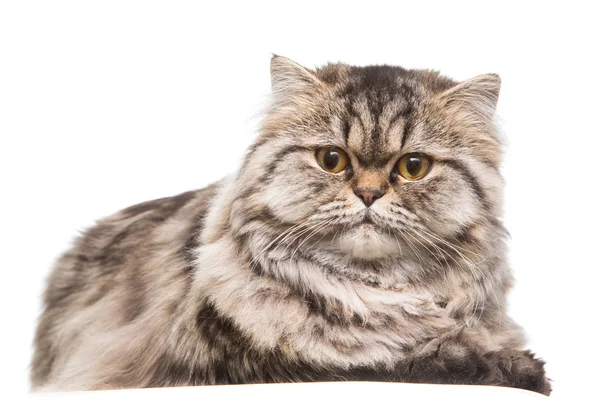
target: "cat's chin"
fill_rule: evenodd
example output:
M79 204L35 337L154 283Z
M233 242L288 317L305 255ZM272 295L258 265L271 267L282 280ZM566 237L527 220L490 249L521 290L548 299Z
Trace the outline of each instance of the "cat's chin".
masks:
M339 236L336 243L342 252L353 258L359 259L370 260L384 258L399 254L400 250L398 242L392 237L384 233L374 225L370 224L361 224L346 232Z

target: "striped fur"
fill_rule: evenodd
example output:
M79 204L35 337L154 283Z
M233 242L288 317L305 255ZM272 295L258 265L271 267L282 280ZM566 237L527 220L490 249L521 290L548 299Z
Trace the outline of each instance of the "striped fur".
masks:
M504 385L550 393L542 362L523 349L523 332L506 315L506 293L513 281L504 255L506 234L501 222L503 182L499 172L503 145L492 120L501 82L496 75L484 75L459 84L434 72L387 66L354 67L333 63L312 72L280 56L272 59L273 100L255 142L250 148L237 174L205 189L134 206L105 219L85 233L58 262L49 281L36 338L36 349L32 366L32 383L35 390L76 390L229 383L368 380ZM394 166L401 155L411 152L427 153L434 162L426 178L411 183L398 176ZM316 162L315 149L334 145L347 151L351 165L341 174L327 174ZM354 192L357 187L376 187L385 194L367 209Z

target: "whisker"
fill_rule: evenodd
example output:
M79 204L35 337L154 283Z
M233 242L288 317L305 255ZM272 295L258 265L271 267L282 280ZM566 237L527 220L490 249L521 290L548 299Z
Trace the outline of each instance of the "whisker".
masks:
M448 268L450 268L450 266L447 259L440 253L440 247L438 246L429 239L421 235L418 231L414 230L413 233L414 233L421 238L428 244L432 246L444 260L445 263ZM425 246L424 246L436 259L437 260L440 267L442 267L440 259L431 251Z
M289 247L298 239L303 235L318 226L322 224L324 221L317 222L311 221L311 224L308 225L304 227L301 231L294 233L290 239L289 243L287 244L282 253L283 253L282 257L286 254ZM281 244L284 242L280 243Z
M478 254L468 249L462 247L455 244L452 244L448 241L436 234L427 229L423 229L422 232L427 234L431 236L433 238L440 241L449 246L452 246L456 248L470 253L475 255L479 255Z
M295 225L293 225L285 230L265 246L261 251L256 254L252 256L251 260L248 263L247 267L252 267L259 262L262 257L268 250L272 245L274 243L280 238L284 236L283 240L288 236L294 232L309 224L308 220L303 222ZM281 242L272 250L275 251ZM249 274L248 281L251 279ZM245 285L248 287L250 285Z
M413 236L408 232L405 232L409 235L419 244L429 252L437 261L439 267L443 269L442 265L441 264L441 260L430 250L428 246L425 245L419 240ZM413 233L417 234L416 230L415 232L414 230ZM431 242L426 241L426 244Z
M465 262L475 265L477 265L477 264L467 257L459 250L453 245L449 242L438 236L432 233L425 230L423 230L422 233L426 234L437 240L441 241L443 243L458 254ZM471 252L475 255L477 255L477 253Z
M286 237L290 234L304 225L305 225L309 222L306 221L299 224L293 225L291 227L287 229L275 238L268 244L261 251L255 258L261 257L263 253L269 249L271 245L277 241L280 238L285 235ZM285 237L284 239L281 240L285 240Z
M413 245L409 241L401 230L399 230L398 233L403 237L404 241L409 247L418 259L420 262L424 262L424 261L420 254Z
M315 230L305 238L296 248L292 253L289 259L293 259L295 254L303 244L316 234L327 227L331 220L326 220L317 228L318 227L312 228Z
M403 254L402 249L397 237L391 230L391 228L387 227L386 228L388 232L388 235L394 237L395 241L396 241L399 252L401 257L403 257Z
M327 235L327 232L324 232L319 239L320 240L315 241L311 246L306 249L306 251L310 250L311 249L321 240ZM333 224L330 224L325 227L325 228L332 225Z

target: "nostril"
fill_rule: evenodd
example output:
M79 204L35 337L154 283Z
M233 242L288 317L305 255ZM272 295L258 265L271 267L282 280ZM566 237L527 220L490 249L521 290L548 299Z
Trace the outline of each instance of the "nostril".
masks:
M372 189L358 188L353 191L363 202L368 208L373 204L375 200L383 196L384 192L380 189Z

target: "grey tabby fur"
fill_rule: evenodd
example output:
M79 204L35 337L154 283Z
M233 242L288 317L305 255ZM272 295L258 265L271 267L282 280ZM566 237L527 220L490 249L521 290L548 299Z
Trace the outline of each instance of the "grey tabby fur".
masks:
M496 75L483 75L459 84L435 72L388 66L355 67L338 63L312 71L276 55L271 64L273 99L257 139L247 153L237 174L208 188L133 206L102 220L86 232L58 262L50 277L36 337L31 377L34 390L77 390L233 383L368 380L499 385L523 388L547 394L551 391L542 362L523 349L523 332L506 314L506 294L513 281L506 259L506 233L501 221L503 181L499 172L503 146L493 122L501 81ZM394 171L395 161L408 152L426 153L434 160L429 175L418 181L403 181ZM315 161L316 148L336 146L347 151L351 165L340 174L327 174ZM384 195L367 208L353 190L366 187L379 189Z

